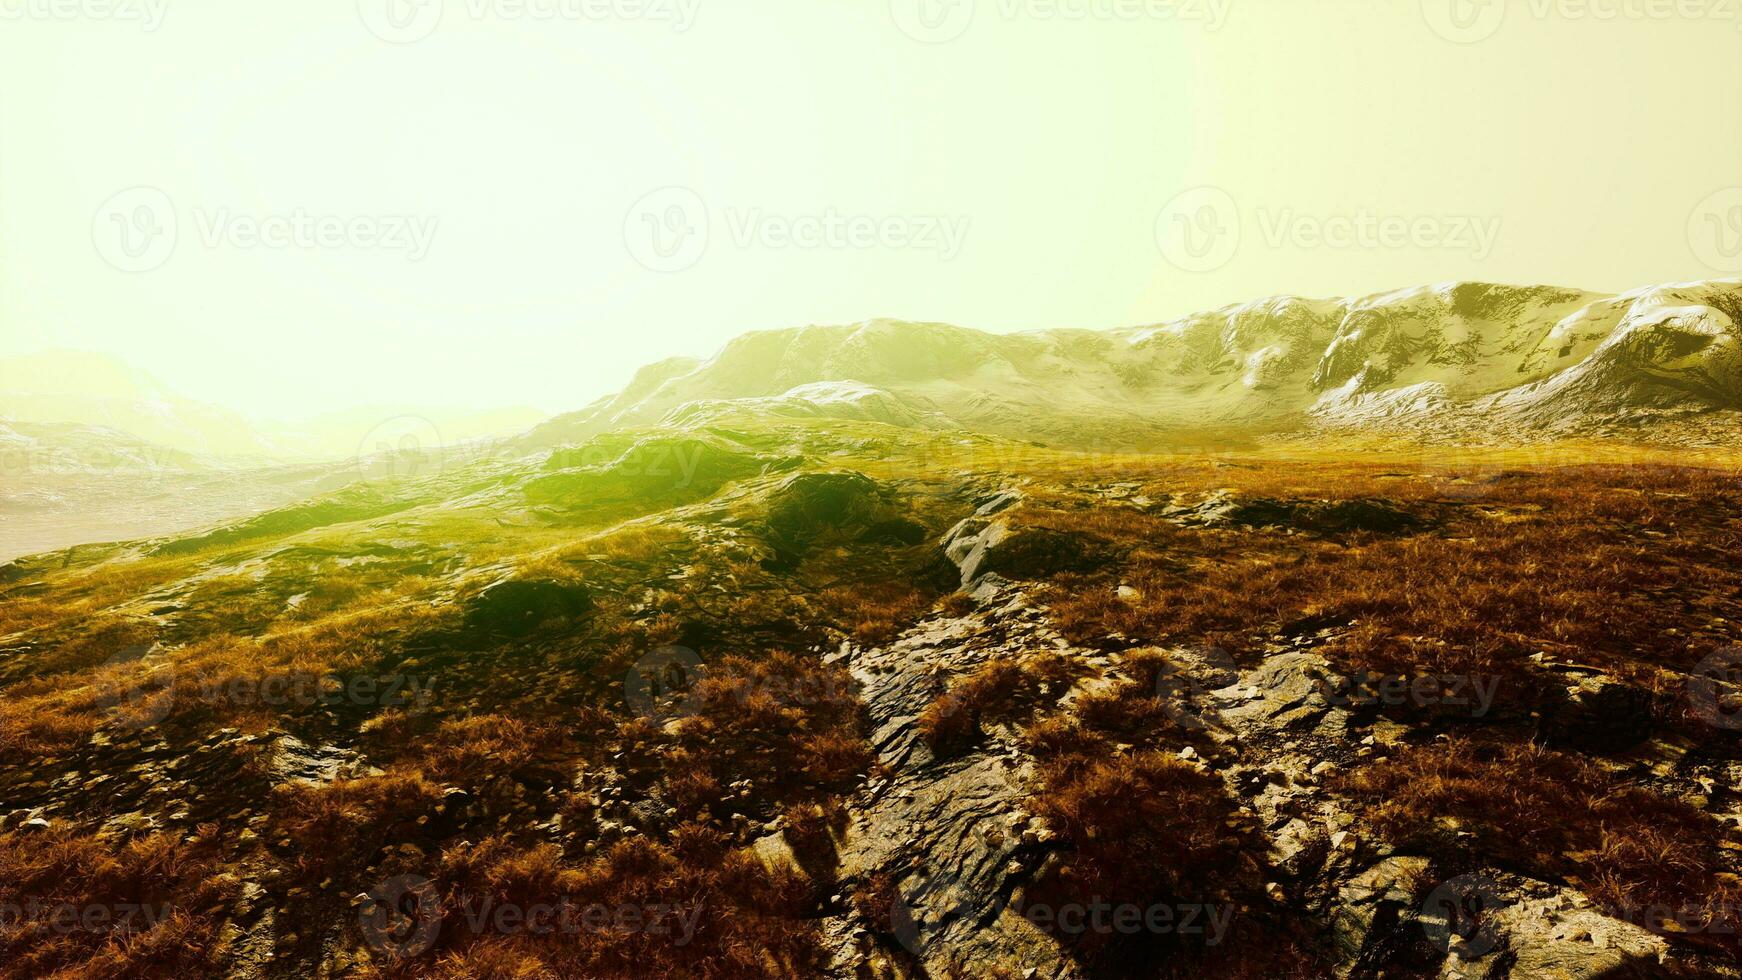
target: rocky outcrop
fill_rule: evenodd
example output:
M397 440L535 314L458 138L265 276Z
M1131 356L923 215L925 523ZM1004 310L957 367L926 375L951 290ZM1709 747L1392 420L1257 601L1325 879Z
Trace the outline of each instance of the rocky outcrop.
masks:
M1055 943L1012 909L1011 895L1031 879L1051 848L1052 834L1020 807L1033 772L1012 731L997 728L969 753L937 759L918 736L916 720L950 678L970 673L999 649L1067 648L1018 588L993 586L979 610L924 622L887 646L843 654L860 684L872 727L872 744L887 777L875 779L851 801L852 821L839 846L843 884L862 891L886 882L888 904L870 922L862 915L832 922L831 934L838 943L837 976L850 977L872 962L903 976L946 976L953 967L971 964L976 976L1002 968L1014 977L1063 978L1080 976Z
M1384 534L1397 534L1418 529L1427 524L1424 520L1381 500L1282 500L1263 498L1242 498L1228 491L1217 491L1191 503L1174 503L1160 510L1163 515L1185 526L1200 527L1284 528L1331 534L1363 531Z
M986 517L971 517L959 523L945 536L943 547L946 558L959 569L962 589L969 590L988 575L1015 581L1043 579L1061 572L1085 570L1098 564L1096 542L1081 536L1044 528L1013 526L1005 521Z

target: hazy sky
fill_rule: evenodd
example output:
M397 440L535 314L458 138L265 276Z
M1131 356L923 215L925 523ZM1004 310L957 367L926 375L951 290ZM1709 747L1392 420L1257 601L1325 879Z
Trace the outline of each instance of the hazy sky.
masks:
M742 330L890 316L948 321L992 330L1130 325L1278 292L1336 295L1463 278L1620 288L1742 272L1742 31L1735 0L1688 0L1669 18L1648 0L876 0L351 0L0 0L0 354L60 346L116 354L191 396L281 418L381 401L569 410L624 382L638 364L677 353L706 354Z

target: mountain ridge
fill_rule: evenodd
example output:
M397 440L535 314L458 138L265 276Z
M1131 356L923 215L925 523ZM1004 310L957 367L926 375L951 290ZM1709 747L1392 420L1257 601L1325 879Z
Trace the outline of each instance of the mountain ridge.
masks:
M643 368L625 390L532 429L523 441L537 447L577 441L614 428L723 417L737 411L764 410L978 431L1049 442L1139 445L1174 431L1235 427L1262 431L1373 430L1433 437L1535 437L1597 434L1617 428L1725 413L1724 427L1742 404L1742 280L1708 280L1650 286L1614 295L1558 287L1446 282L1351 298L1269 297L1154 324L1100 331L1070 328L996 334L942 323L879 318L853 324L754 331L733 339L708 359L672 358Z

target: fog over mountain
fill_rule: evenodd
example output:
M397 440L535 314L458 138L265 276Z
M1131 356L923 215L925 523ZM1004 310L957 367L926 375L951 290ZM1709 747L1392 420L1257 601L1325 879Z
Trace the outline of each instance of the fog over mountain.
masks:
M845 326L817 326L756 332L737 338L708 360L676 358L649 365L623 391L538 427L528 437L533 445L556 445L625 426L693 422L744 410L880 421L902 426L953 427L1064 444L1143 445L1146 440L1189 431L1370 431L1429 438L1548 437L1612 434L1655 425L1666 440L1706 439L1711 425L1730 426L1742 401L1742 280L1719 280L1648 287L1612 297L1566 288L1447 283L1352 299L1269 298L1155 325L1102 332L1060 329L1001 335L942 324L876 319Z
M111 356L75 351L49 351L0 359L0 422L14 426L70 426L106 430L123 438L158 447L165 466L186 464L176 456L198 456L205 465L224 467L261 462L339 460L355 457L379 426L410 418L433 438L451 444L515 433L539 421L546 413L515 406L473 411L408 404L370 404L365 392L356 404L324 409L313 405L308 416L295 420L257 419L182 395L147 372ZM38 450L66 462L79 456L50 440ZM454 400L445 395L431 401Z

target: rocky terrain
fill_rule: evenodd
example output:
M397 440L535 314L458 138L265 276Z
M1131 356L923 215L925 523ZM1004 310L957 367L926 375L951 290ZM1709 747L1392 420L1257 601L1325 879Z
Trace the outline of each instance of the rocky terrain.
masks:
M1669 447L1597 435L1661 423L1683 444L1734 425L1735 285L1704 283L1605 299L1561 291L1458 287L1341 303L1278 301L1143 331L991 337L896 323L755 335L709 361L656 364L617 398L536 430L509 451L399 462L193 529L16 558L0 575L0 977L1442 978L1742 977L1742 462L1732 445ZM1136 438L1186 374L1221 392L1228 419L1276 419L1218 450L1125 452L1080 435L1092 428ZM1520 445L1455 448L1387 437L1379 421L1479 412L1532 432ZM1539 417L1561 399L1591 407L1570 443Z

